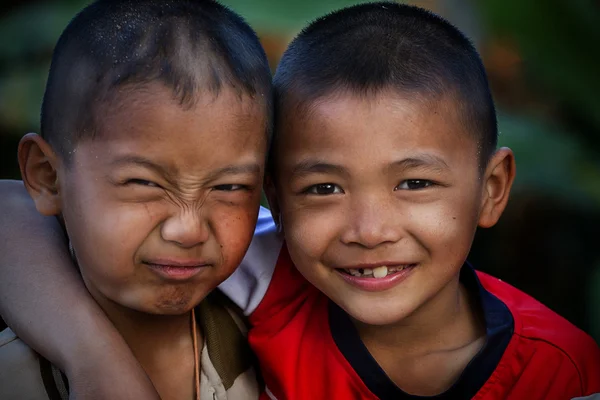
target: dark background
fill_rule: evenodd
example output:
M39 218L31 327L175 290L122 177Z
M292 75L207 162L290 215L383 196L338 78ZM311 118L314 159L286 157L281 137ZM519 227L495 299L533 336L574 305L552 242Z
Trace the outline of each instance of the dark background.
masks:
M532 295L600 340L600 253L597 246L600 238L600 67L598 52L600 45L600 3L593 0L426 0L410 2L433 10L448 18L471 37L482 54L492 85L500 116L500 144L513 148L516 155L518 171L515 190L505 215L495 228L479 232L470 258L478 268L497 276ZM53 45L68 21L87 1L75 0L33 1L29 0L3 0L0 5L0 178L19 178L15 149L19 139L25 132L38 130L40 105ZM274 67L289 40L308 21L327 12L357 2L340 0L229 0L223 2L246 17L258 32Z

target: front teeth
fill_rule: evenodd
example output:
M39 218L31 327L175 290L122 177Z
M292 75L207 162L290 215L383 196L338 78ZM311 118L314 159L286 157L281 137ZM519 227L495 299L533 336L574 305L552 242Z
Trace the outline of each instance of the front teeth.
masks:
M391 267L384 266L380 266L373 269L366 268L362 269L344 269L349 274L358 277L372 277L377 279L386 277L388 274L401 271L407 266Z
M376 278L382 278L388 275L388 270L387 266L381 266L373 269L373 277Z

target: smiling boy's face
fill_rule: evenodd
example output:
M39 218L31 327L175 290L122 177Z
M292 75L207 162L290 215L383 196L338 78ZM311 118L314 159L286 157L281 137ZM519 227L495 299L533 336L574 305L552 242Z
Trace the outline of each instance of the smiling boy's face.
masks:
M446 99L424 103L408 100L395 92L384 92L372 97L362 97L346 94L329 96L312 104L306 118L284 116L285 123L278 138L275 188L270 199L278 204L289 252L299 271L313 284L356 319L368 324L380 325L398 322L436 300L443 301L456 294L459 271L468 255L477 225L492 226L504 207L512 179L510 167L514 167L511 150L502 149L492 157L489 168L482 174L479 167L478 146L472 135L465 131L452 101Z
M258 213L266 147L264 105L225 88L217 95L204 95L192 109L184 109L173 99L171 91L159 85L151 85L147 89L125 92L106 111L99 134L94 140L83 140L76 145L70 166L60 168L58 174L63 217L86 284L96 299L102 303L107 299L132 309L154 314L180 314L189 310L232 273L240 262L250 242Z

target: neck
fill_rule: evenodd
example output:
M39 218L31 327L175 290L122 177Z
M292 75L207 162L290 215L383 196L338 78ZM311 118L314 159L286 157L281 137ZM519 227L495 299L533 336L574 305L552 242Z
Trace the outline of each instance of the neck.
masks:
M484 325L480 318L477 304L470 299L466 290L460 283L458 276L435 296L404 319L393 324L382 326L368 325L355 320L354 322L361 338L371 353L384 352L400 355L417 355L442 350L452 350L467 345L484 334Z
M162 400L198 399L200 365L197 361L198 351L194 346L191 312L180 315L158 315L146 313L122 306L106 297L85 279L82 275L87 288L92 296L104 311L128 344L132 352L152 382ZM196 337L197 343L203 343L201 334L198 330Z
M196 399L199 382L197 360L192 336L191 319L191 313L186 313L182 315L152 315L126 308L107 299L103 298L99 303L126 341L137 359L154 385L161 398L166 400L179 399ZM203 343L199 332L197 332L196 342Z
M186 313L182 315L154 315L130 309L105 298L96 300L128 344L132 352L146 372L152 377L154 371L162 371L164 366L172 363L173 354L182 352L191 354L192 345L190 313Z
M188 346L191 340L190 312L182 315L154 315L126 308L107 299L98 302L112 322L128 344L136 357L143 365L145 360L151 362L153 356L157 356L164 351L176 350L182 346Z

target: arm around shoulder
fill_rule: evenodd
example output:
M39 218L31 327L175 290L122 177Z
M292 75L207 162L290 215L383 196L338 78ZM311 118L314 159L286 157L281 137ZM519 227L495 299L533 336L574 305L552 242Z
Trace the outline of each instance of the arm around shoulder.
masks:
M21 181L0 181L0 261L0 314L23 341L66 372L75 396L89 399L118 398L158 398L152 385L123 339L87 291L70 258L64 233L56 218L43 216L38 213Z

